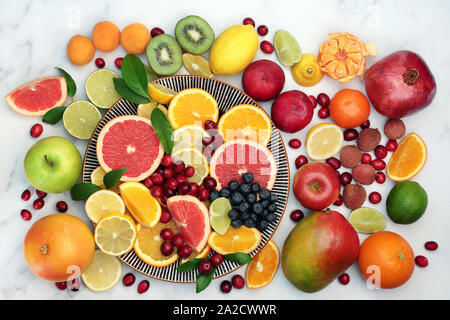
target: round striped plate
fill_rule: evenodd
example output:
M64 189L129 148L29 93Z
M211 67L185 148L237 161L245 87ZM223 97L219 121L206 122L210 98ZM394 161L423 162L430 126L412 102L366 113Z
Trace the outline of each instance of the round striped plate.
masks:
M253 99L240 90L224 82L204 77L179 75L162 78L155 81L177 92L189 88L200 88L210 93L218 101L220 116L235 105L248 104L259 106ZM285 148L279 132L272 123L271 139L268 146L275 158L277 167L277 175L275 184L272 190L278 197L276 214L277 220L269 225L262 235L261 244L249 255L254 256L270 239L279 225L287 203L289 191L289 167ZM122 99L107 111L94 132L88 144L84 159L82 180L89 183L91 172L99 165L96 154L96 144L99 133L106 123L117 116L137 114L137 105ZM173 264L166 267L153 267L142 261L133 250L119 258L134 269L149 276L159 279L172 282L195 282L197 274L195 270L188 272L181 272L177 270L180 260ZM225 275L237 269L241 265L226 260L216 270L215 278Z

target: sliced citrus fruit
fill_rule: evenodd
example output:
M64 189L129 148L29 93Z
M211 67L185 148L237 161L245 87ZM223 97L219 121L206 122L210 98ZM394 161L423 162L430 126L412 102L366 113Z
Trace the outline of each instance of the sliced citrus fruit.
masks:
M408 180L415 176L424 166L427 158L427 152L426 145L419 135L412 133L404 138L392 155L388 163L386 171L387 174L390 179L396 181L403 181Z
M68 106L65 110L63 116L63 124L66 130L73 136L80 139L89 139L96 128L98 124L101 119L101 114L97 108L91 103L87 101L75 101Z
M301 50L300 46L294 36L288 32L284 30L278 30L275 34L273 40L277 56L281 63L286 66L290 67L301 60Z
M250 253L257 248L261 241L261 233L255 228L248 228L244 226L239 227L241 228L228 228L227 232L223 235L221 235L216 232L212 232L208 239L208 243L211 248L222 255L227 254L239 252Z
M173 135L174 146L173 147L172 152L176 150L181 149L187 147L194 147L200 150L203 148L202 139L209 136L207 132L200 126L196 125L186 125L174 130Z
M84 283L90 290L95 291L106 291L114 287L118 283L121 278L122 274L122 265L120 261L117 257L107 254L98 249L95 252L94 258L92 262L89 266L81 275L81 277Z
M330 123L321 123L311 128L308 133L306 138L305 147L307 153L310 159L315 160L324 160L329 158L339 152L342 146L343 142L343 134L341 129L337 125Z
M111 213L125 213L125 206L124 202L120 196L116 193L110 190L99 190L91 195L85 202L85 210L87 215L92 222L96 223L102 219L105 216Z
M149 97L155 102L159 104L169 104L173 97L177 94L175 91L168 88L162 85L152 81L148 83Z
M103 179L106 173L100 166L93 170L90 176L91 180L91 183L95 184L102 188L102 189L106 189L106 187L104 184ZM118 184L111 188L109 189L117 193L121 192L120 191L118 187L120 183L119 181L119 184Z
M137 233L136 226L132 218L124 214L118 213L112 213L102 218L96 225L94 235L95 242L99 248L101 250L109 255L118 256L122 255L130 251L133 247Z
M158 201L151 194L149 189L141 183L135 182L126 182L119 185L120 192L123 199L128 210L137 221L145 226L152 227L156 225L159 221L161 216L161 207Z
M183 63L184 65L191 75L203 76L208 77L213 77L213 75L210 69L209 63L207 59L200 55L195 55L187 53L186 53L184 54L183 55Z
M96 146L97 158L102 168L107 172L116 169L128 168L121 178L121 181L142 181L155 171L159 165L164 153L163 147L151 124L151 120L135 115L128 115L114 118L107 123L99 133Z
M268 115L263 109L256 106L246 104L242 104L233 107L224 114L222 116L218 124L218 131L226 142L235 139L249 139L265 145L269 143L271 135L271 121Z
M193 147L189 147L185 148L179 149L172 152L172 157L174 161L183 161L186 166L192 166L195 170L194 174L191 178L187 178L189 182L194 182L198 184L201 184L203 180L209 173L209 168L207 160L200 150Z
M158 104L154 102L149 102L151 103L143 104L139 104L137 110L137 115L148 119L150 120L152 111L156 108L160 109L167 117L167 110L162 104Z
M160 236L161 231L166 228L172 230L175 235L179 233L173 220L172 220L167 223L159 223L152 228L146 227L140 224L137 225L137 238L134 246L134 250L141 260L150 265L156 267L165 267L177 261L179 258L175 249L170 256L166 256L161 253L161 244L165 241Z
M201 252L198 252L194 250L192 252L188 257L181 260L181 263L185 263L186 262L189 260L196 258L206 258L209 254L211 251L211 249L207 244Z
M386 226L386 219L378 210L371 208L366 207L362 207L352 211L348 219L350 223L354 228L357 232L366 233L374 233L383 230Z
M230 226L231 220L228 216L228 212L232 209L232 207L228 199L224 197L219 197L212 202L209 208L210 216L210 220L211 226L219 235L224 235Z
M217 122L219 115L218 103L213 96L204 90L196 88L191 88L180 91L170 102L168 110L168 119L174 129L176 129L184 125L191 125L195 124L203 127L205 121L210 120Z
M113 81L113 78L119 78L118 74L111 70L107 69L100 69L90 74L85 83L86 93L90 101L98 107L101 108L109 108L116 102L122 97L116 92Z
M248 264L246 272L246 281L248 288L253 289L260 288L270 283L274 277L278 268L280 260L280 252L278 246L270 239L265 246L254 256L249 264Z

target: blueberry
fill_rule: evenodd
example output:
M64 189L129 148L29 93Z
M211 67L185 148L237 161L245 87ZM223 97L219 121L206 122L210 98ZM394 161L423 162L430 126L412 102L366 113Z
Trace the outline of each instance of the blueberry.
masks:
M269 213L266 218L266 220L270 223L275 222L277 217L276 216L274 213Z
M251 203L249 204L254 204L256 202L257 198L256 194L252 193L250 193L246 195L246 198L247 202Z
M262 213L264 209L262 204L260 203L255 203L252 205L252 209L255 214L260 214Z
M241 227L243 223L242 220L238 219L233 220L231 221L231 225L233 228L237 228Z
M264 209L262 213L259 215L263 218L268 217L266 216L270 213L268 209Z
M243 182L249 184L253 182L254 178L253 174L249 172L246 173L242 176Z
M227 188L222 188L219 192L219 196L221 197L230 198L231 194L230 190Z
M239 187L239 182L235 180L233 180L229 182L228 187L231 191L236 191Z
M245 220L250 218L250 213L248 212L242 212L241 214L240 212L240 216L239 219L243 220L244 222Z
M258 230L262 232L267 228L268 224L269 223L265 220L260 220L257 225Z
M270 196L269 201L272 203L276 202L278 200L278 196L274 193L271 193Z
M239 205L244 199L244 198L242 194L238 192L234 192L232 195L230 201L231 199L231 204L234 205Z
M209 199L211 202L218 198L219 196L219 192L218 192L215 190L211 190L209 193Z
M262 204L263 208L267 208L269 204L269 200L263 200L259 202Z
M268 205L267 209L272 212L276 211L276 205L273 203L272 203Z
M260 191L260 189L261 189L259 184L257 183L253 183L252 185L251 183L251 188L252 192L255 192L256 193Z
M228 216L231 220L235 220L235 219L239 218L239 212L237 210L233 209L228 212Z
M239 186L239 191L244 194L248 194L251 190L250 186L251 185L247 184L244 183Z
M250 204L248 202L244 201L242 202L241 202L239 206L239 210L242 212L247 212L250 208Z
M254 220L250 219L246 219L244 222L244 224L247 228L251 228L255 227L256 224Z
M264 200L269 199L270 197L271 192L267 189L261 189L259 193L259 197Z

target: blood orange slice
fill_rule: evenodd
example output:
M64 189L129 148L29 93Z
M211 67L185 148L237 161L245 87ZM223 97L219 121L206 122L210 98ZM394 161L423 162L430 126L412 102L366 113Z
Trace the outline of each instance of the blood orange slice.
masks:
M210 163L210 175L216 179L218 190L228 185L230 181L235 180L242 182L241 176L247 172L251 172L254 176L254 181L260 184L261 188L271 189L275 182L277 169L274 157L268 148L253 141L240 139L236 139L225 143L218 148L212 157Z
M199 200L196 197L188 195L171 196L167 201L167 206L174 219L179 230L184 237L187 244L191 246L195 251L200 252L202 251L206 244L211 231L209 219L209 213L207 207Z
M54 77L47 77L38 79L23 85L9 93L5 98L8 105L15 111L20 114L27 116L42 116L50 109L54 107L63 105L67 96L67 85L64 77L56 76Z
M159 164L164 154L164 150L151 124L150 120L139 116L130 115L117 117L108 122L101 131L98 137L96 149L97 153L97 157L101 167L107 172L117 169L128 168L120 180L125 181L139 181L143 180L155 171Z

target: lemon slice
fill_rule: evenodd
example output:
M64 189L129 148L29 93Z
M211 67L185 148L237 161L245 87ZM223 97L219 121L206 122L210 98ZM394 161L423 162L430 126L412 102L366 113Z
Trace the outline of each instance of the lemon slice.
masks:
M168 88L155 82L150 82L148 83L149 95L150 99L159 104L169 104L169 103L176 94L176 92L175 91Z
M100 250L107 254L114 256L120 256L130 251L133 247L137 234L136 226L131 217L120 213L112 213L102 218L97 224L95 228L94 237L95 242Z
M183 161L186 166L190 166L194 167L195 171L194 176L187 178L189 182L194 182L198 184L201 184L203 180L209 173L209 168L207 160L200 150L194 147L186 147L172 152L172 156L175 161Z
M95 252L94 258L89 267L80 275L84 283L90 290L99 292L102 291L106 291L114 287L118 283L121 278L122 274L122 264L118 258L107 254L97 249Z
M327 159L331 157L339 152L342 146L343 142L343 134L341 129L337 125L330 123L321 123L311 128L308 133L306 138L305 147L307 153L310 159L315 160L323 160Z
M180 149L188 147L194 147L199 150L203 148L202 141L203 138L208 136L207 132L200 126L196 125L186 125L176 129L173 133L173 137L174 145L172 151L173 152Z
M186 68L189 72L189 73L193 75L209 77L213 77L213 74L210 69L209 63L207 59L200 55L194 55L192 54L187 53L183 54L183 63Z
M103 189L107 189L106 188L103 182L104 174L105 176L106 172L100 166L95 169L92 172L90 176L91 180L91 183L97 185Z
M167 107L166 109L163 105L155 103L156 102L151 102L147 104L139 104L137 110L137 115L140 116L144 117L150 120L152 111L156 108L160 109L167 117Z
M362 207L352 211L348 219L350 223L354 228L357 232L368 233L373 233L381 231L386 227L386 220L384 216L380 212L375 209L366 207Z
M223 197L219 197L212 202L209 209L211 226L218 234L223 235L227 232L231 222L231 220L228 216L228 212L232 209L231 205L228 199Z
M92 222L96 223L102 219L105 216L111 213L118 213L125 214L125 206L124 202L120 196L116 193L110 190L99 190L91 195L85 202L85 210L87 215Z
M119 78L118 74L108 69L101 69L92 73L87 79L85 85L87 95L90 101L98 107L107 109L111 107L114 103L118 101L121 97L116 91L114 87L113 78Z
M67 131L73 136L80 139L89 139L101 119L101 114L97 108L91 103L87 101L75 101L68 106L64 112L63 117L63 124Z
M301 60L301 50L300 46L294 36L293 36L288 32L284 30L278 30L275 34L273 39L274 45L276 52L278 58L283 65L290 67Z

